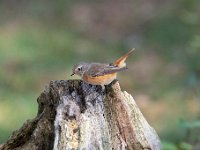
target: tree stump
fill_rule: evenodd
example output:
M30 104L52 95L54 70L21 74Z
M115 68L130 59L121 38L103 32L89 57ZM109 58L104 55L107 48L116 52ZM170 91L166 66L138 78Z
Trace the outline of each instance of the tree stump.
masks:
M95 86L87 84L79 80L70 80L66 81L60 80L62 81L51 81L49 86L41 94L37 99L38 105L38 113L35 118L24 123L24 125L18 130L13 133L6 143L0 146L0 150L56 150L160 150L162 149L160 141L155 131L147 122L130 94L121 91L118 81L114 81L104 89L100 86Z

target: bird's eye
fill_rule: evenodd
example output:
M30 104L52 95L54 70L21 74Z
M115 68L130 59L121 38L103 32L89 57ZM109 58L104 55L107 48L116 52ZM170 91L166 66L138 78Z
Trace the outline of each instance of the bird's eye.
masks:
M82 67L78 67L77 69L78 71L82 71Z

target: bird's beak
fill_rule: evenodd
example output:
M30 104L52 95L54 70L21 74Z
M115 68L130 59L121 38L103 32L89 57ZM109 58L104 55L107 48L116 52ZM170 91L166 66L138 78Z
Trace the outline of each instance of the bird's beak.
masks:
M71 76L75 75L74 71L71 75Z

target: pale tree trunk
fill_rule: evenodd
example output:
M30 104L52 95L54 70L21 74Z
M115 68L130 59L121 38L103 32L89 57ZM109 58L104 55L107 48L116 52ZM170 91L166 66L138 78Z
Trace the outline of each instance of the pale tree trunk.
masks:
M32 120L27 121L19 130L15 131L5 144L0 145L0 149L5 150L9 149L24 150L52 150L50 149L59 150L161 150L161 143L154 129L148 124L131 95L126 92L122 92L118 82L116 81L107 86L102 90L102 86L95 86L89 85L79 80L70 80L66 81L60 80L62 81L51 81L50 84L38 98L38 115Z

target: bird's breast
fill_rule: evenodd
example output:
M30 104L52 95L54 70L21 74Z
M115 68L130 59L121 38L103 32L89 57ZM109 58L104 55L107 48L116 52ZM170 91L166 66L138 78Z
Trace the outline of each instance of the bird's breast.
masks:
M83 75L83 80L88 83L94 85L107 85L111 83L115 78L116 80L117 73L112 73L114 74L108 74L100 76L95 76L95 77L87 75Z

